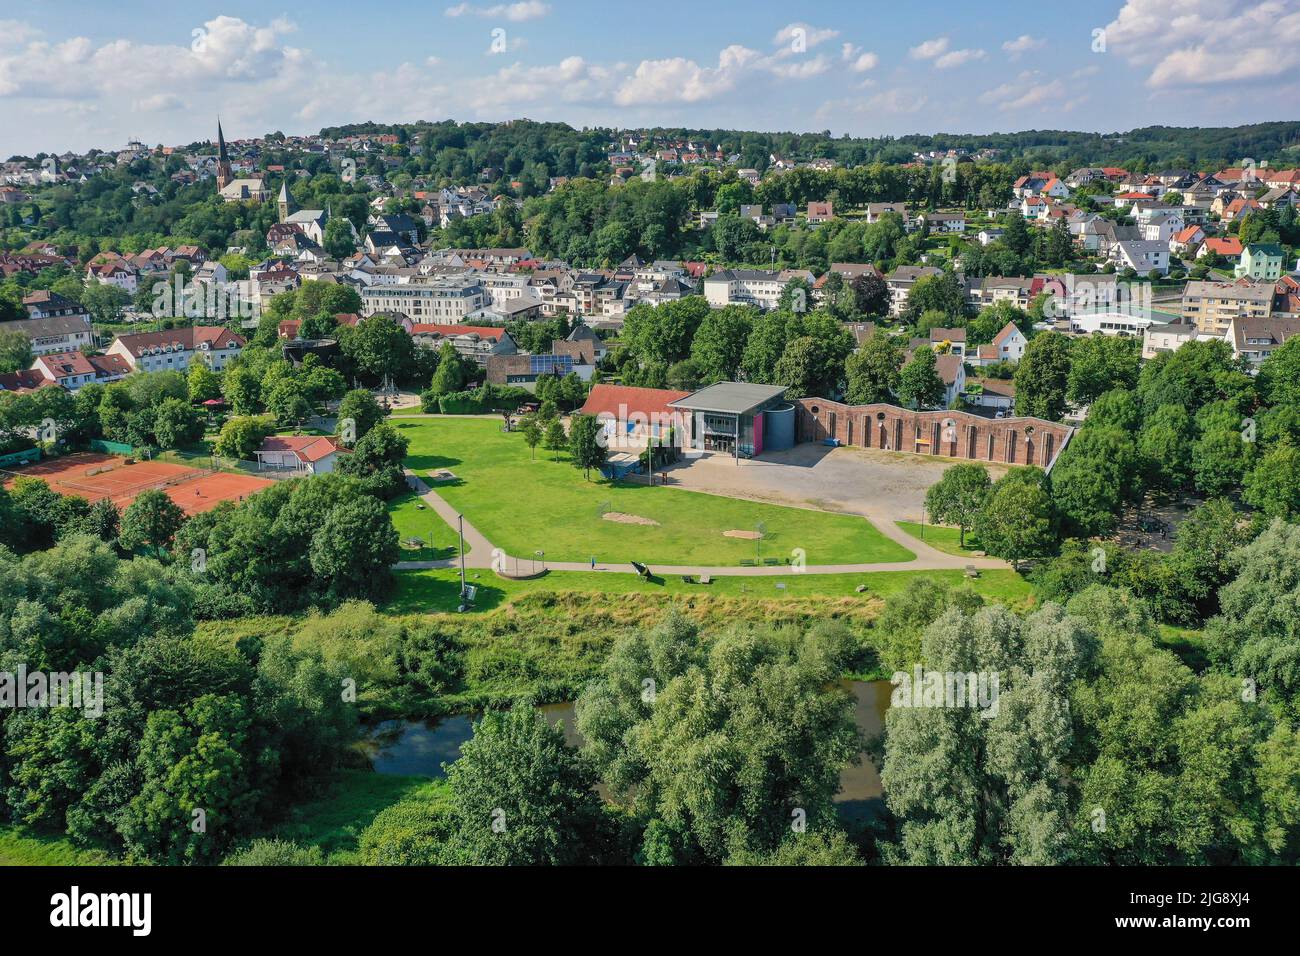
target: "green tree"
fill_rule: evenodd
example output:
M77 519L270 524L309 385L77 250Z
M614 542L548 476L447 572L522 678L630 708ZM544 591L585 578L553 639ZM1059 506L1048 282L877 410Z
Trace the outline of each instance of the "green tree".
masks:
M0 374L6 374L29 368L34 360L29 337L17 331L0 330Z
M1069 861L1071 808L1068 775L1073 758L1069 690L1074 681L1087 674L1097 643L1084 625L1066 616L1059 607L1049 606L1022 621L1004 607L982 608L970 614L951 608L926 629L920 650L928 671L919 687L908 672L896 673L893 701L888 713L882 781L888 807L899 820L900 840L885 851L890 862L926 865L1015 864L1042 865ZM977 675L976 687L961 681L964 700L948 703L943 675Z
M549 420L546 425L543 442L543 446L546 450L556 453L565 450L568 446L568 435L565 430L562 420L557 417ZM555 455L552 460L556 460Z
M568 448L573 465L583 470L585 479L590 480L590 469L598 468L605 463L607 452L603 439L603 426L595 416L578 414L571 417L568 438Z
M1065 336L1054 332L1043 332L1031 339L1016 369L1014 380L1016 388L1016 414L1058 421L1066 411L1066 398L1070 368L1070 342Z
M151 547L157 557L162 557L185 520L185 513L164 491L151 489L143 492L132 501L123 514L119 539L124 548Z
M1115 528L1122 505L1136 495L1140 462L1133 438L1115 427L1086 424L1074 437L1053 467L1051 482L1053 499L1064 524L1064 534L1075 537L1088 537L1110 533Z
M1300 514L1300 450L1288 442L1284 442L1261 456L1246 477L1243 492L1243 499L1268 517L1292 520Z
M612 832L595 787L597 778L582 754L567 746L563 733L527 702L517 702L508 712L489 712L474 727L474 736L463 745L460 757L447 768L452 793L453 845L459 856L472 865L561 865L590 864L608 857L612 848Z
M1073 405L1089 405L1102 394L1116 388L1131 389L1137 386L1141 348L1140 339L1123 336L1113 336L1099 333L1075 340L1070 347L1066 397Z
M275 427L274 419L268 416L238 416L228 419L222 427L213 446L213 454L218 456L244 460L252 460L254 453L261 445L266 437L274 433Z
M949 467L938 482L931 486L926 492L926 508L933 522L944 524L956 524L960 530L960 546L965 546L965 534L973 525L983 507L991 486L989 474L984 465L976 463L963 463Z
M972 529L988 554L1010 560L1015 568L1023 560L1048 554L1055 545L1052 499L1046 487L1046 476L1036 467L1013 469L992 485L987 500Z
M876 329L859 350L849 356L846 362L846 376L847 380L846 401L851 404L868 404L891 401L900 381L900 374L903 364L903 350L894 338Z
M334 600L366 597L382 590L391 579L391 567L399 558L399 536L383 504L374 498L365 496L340 504L331 510L311 539L309 554L311 569L324 585L326 593Z
M356 441L363 438L368 431L383 419L383 410L372 394L367 389L355 389L346 393L341 400L337 417L336 434L343 434L344 422L351 422Z
M543 429L535 415L526 415L521 423L520 431L525 443L529 448L532 459L535 460L535 448L541 443L543 436Z
M802 809L811 832L835 827L833 800L840 771L856 759L862 745L851 719L851 699L829 684L853 655L852 638L837 626L816 627L794 643L766 632L735 628L705 644L694 626L673 616L647 634L630 635L617 641L598 678L585 689L577 704L578 726L592 759L616 798L648 823L639 858L649 864L717 863L742 853L775 851L788 835L793 814Z
M439 352L438 365L431 382L430 391L436 395L445 395L461 391L465 387L468 377L468 370L461 356L450 342L444 342Z
M937 362L933 349L927 345L921 345L914 351L910 361L902 367L899 377L897 391L899 401L909 408L935 407L942 404L945 389L943 382L937 371Z

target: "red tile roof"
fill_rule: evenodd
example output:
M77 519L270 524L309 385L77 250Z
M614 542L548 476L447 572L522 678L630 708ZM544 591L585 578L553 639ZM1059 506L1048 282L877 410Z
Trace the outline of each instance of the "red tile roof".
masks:
M325 436L271 436L265 439L258 452L290 451L301 461L308 463L314 463L336 452L348 452L332 438Z
M463 335L476 334L481 339L499 340L506 330L502 328L464 325L446 325L423 323L412 323L411 330L412 335L433 334L449 337Z
M242 348L246 343L243 337L221 326L189 326L162 331L119 335L117 338L132 356L140 357L148 349L180 343L186 350L193 350L203 343L207 343L211 348L224 349L227 342L234 342L237 347Z
M672 390L634 387L606 384L595 384L580 412L590 415L607 414L621 419L634 414L649 416L657 414L665 416L675 414L675 410L669 407L670 403L686 398L691 392Z

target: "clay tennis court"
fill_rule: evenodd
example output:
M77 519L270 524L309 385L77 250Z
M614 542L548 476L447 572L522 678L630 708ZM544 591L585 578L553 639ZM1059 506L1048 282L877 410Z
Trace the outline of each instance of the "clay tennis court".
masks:
M237 473L206 471L168 462L145 461L128 464L123 457L91 452L82 452L6 471L3 482L8 487L18 476L40 478L59 494L82 497L93 503L106 497L122 510L145 490L160 489L188 514L196 514L209 510L224 500L240 500L272 484L271 480Z

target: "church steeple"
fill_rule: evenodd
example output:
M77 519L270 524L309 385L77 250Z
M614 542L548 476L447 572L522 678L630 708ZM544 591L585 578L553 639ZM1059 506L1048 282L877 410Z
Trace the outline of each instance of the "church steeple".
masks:
M218 150L216 176L218 190L224 189L233 179L232 172L220 120L218 118Z
M278 204L279 222L284 223L293 212L291 197L287 189L287 180L282 183L278 199Z

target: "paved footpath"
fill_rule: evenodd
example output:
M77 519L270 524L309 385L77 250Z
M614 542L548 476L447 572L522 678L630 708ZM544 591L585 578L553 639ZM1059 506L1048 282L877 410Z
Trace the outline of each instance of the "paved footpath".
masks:
M918 556L912 561L827 565L809 565L799 572L786 565L749 567L740 566L652 565L650 570L657 575L764 576L787 576L793 573L822 574L865 573L884 571L960 570L969 567L981 569L1007 569L1009 564L999 559L956 556L939 551L909 535L891 521L872 522L884 535L901 544ZM465 566L475 568L492 568L495 551L501 567L523 571L531 568L532 556L512 557L497 549L468 521L464 521L463 530L466 547ZM458 512L411 470L405 471L408 482L426 504L454 530L459 527ZM413 570L454 568L459 566L459 560L455 558L433 561L404 561L394 564L395 570ZM590 562L564 562L546 561L546 568L555 571L593 571ZM601 564L598 560L594 570L621 573L637 573L630 563Z

